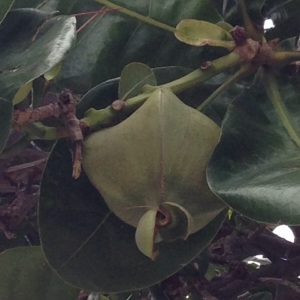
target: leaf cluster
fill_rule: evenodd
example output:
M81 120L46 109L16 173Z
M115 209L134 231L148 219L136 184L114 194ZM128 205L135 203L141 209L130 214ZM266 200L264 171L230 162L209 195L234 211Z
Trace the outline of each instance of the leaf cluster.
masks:
M268 0L245 1L196 0L186 1L82 0L1 0L0 8L0 251L0 299L111 299L147 299L151 293L153 299L249 299L298 299L300 294L297 278L300 267L299 245L300 203L299 172L300 168L299 75L298 29L300 1ZM187 238L158 244L160 255L154 262L141 253L135 243L135 229L117 217L80 167L83 139L93 131L119 125L141 107L158 87L177 95L182 102L206 115L221 127L221 137L206 168L206 177L209 188L227 208L201 229ZM295 227L296 244L289 243L272 234L270 224L287 224ZM260 260L260 266L246 263L246 259L262 253L269 260ZM271 18L275 27L264 31L264 20ZM78 105L69 105L69 98Z

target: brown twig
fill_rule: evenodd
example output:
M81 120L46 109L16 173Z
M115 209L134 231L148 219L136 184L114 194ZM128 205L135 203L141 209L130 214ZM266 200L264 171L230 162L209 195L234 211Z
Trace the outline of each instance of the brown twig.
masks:
M14 109L13 116L13 121L20 127L24 126L31 123L38 121L43 120L52 116L56 117L60 116L62 112L62 108L59 102L54 102L56 103L51 103L47 105L40 107L36 109L26 109L25 111L15 110Z
M70 135L71 140L74 142L73 149L73 171L72 175L76 180L80 176L81 172L82 153L83 145L83 135L80 122L76 116L76 104L77 102L70 91L66 91L60 95L60 101L62 105L62 112L61 116L64 122L66 128Z
M87 130L85 124L79 121L76 116L76 108L77 100L69 90L67 90L61 93L57 102L54 102L36 109L27 109L24 111L15 110L13 116L14 121L20 128L25 127L34 122L36 122L53 116L57 118L60 117L64 123L65 127L57 130L59 136L66 137L70 138L74 143L73 154L73 176L76 180L80 176L81 170L82 155L83 141L83 130Z

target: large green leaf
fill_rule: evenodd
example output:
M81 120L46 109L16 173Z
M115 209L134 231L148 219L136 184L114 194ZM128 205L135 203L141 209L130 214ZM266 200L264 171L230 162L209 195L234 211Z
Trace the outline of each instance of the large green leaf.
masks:
M0 4L0 25L1 23L11 8L15 0L2 0Z
M41 247L35 246L37 247L20 247L4 251L4 252L0 254L0 298L4 300L42 300L77 300L79 290L67 284L50 268L45 259L42 252Z
M75 17L69 16L60 16L54 17L50 14L44 13L38 10L30 9L18 9L9 13L0 27L0 64L1 68L0 73L0 95L7 99L11 99L21 86L42 75L49 70L64 58L74 43L76 34L75 29L76 21Z
M300 224L300 187L299 183L300 173L300 150L293 142L280 121L273 107L264 90L256 85L250 89L246 90L229 105L228 111L223 122L221 140L214 153L208 169L208 181L211 188L222 200L235 210L250 218L263 222L274 223ZM299 96L289 83L281 83L280 91L293 123L299 135L300 129L300 107Z
M67 87L77 92L85 93L93 86L108 79L119 76L123 68L131 62L142 62L152 67L172 65L180 65L187 67L198 68L204 60L209 59L209 56L203 56L204 50L189 46L177 41L173 34L152 26L143 24L118 12L108 12L98 16L82 30L78 34L77 44L64 62L61 73L57 80L58 86ZM200 19L215 23L222 20L209 0L192 0L187 4L179 0L165 1L154 1L145 0L135 1L121 0L113 2L119 5L133 10L141 14L149 16L159 21L175 27L182 19L189 18ZM68 12L73 13L85 11L94 11L103 7L99 4L90 0L72 1L73 5L69 8ZM78 17L78 26L82 25L89 17Z
M117 292L137 289L152 285L177 271L198 255L211 240L224 220L224 214L220 215L203 229L189 237L187 241L179 240L172 243L163 242L159 244L160 255L155 262L140 253L135 244L135 229L121 221L110 212L98 191L92 186L84 173L76 180L71 179L72 169L72 160L69 149L70 144L64 141L60 141L53 150L49 160L43 177L39 209L39 221L42 245L47 259L52 267L68 282L85 289L103 292ZM78 106L78 115L82 116L84 111L92 106L97 108L104 107L117 98L118 80L111 80L93 89L83 98ZM186 72L181 68L163 68L154 71L159 83L170 80L182 75ZM194 91L195 99L197 93Z

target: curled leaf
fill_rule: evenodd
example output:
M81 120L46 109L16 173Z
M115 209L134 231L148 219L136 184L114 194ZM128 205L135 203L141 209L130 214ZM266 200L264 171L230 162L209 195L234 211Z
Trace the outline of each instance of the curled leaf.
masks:
M191 215L185 208L175 203L167 202L162 205L160 209L166 211L170 216L170 222L158 228L160 236L161 236L162 240L167 241L171 241L175 240L179 238L186 239L191 234L193 226L193 219Z
M151 210L153 209L149 210L143 215L139 221L136 231L135 236L136 244L138 248L143 254L147 256L153 260L157 257L158 253L158 251L154 249L155 235L156 222L157 210Z
M218 47L223 47L231 51L235 48L235 44L232 37L229 32L225 30L218 25L210 23L205 21L201 21L192 19L188 19L180 21L176 28L175 35L177 39L187 44L200 47L206 45Z

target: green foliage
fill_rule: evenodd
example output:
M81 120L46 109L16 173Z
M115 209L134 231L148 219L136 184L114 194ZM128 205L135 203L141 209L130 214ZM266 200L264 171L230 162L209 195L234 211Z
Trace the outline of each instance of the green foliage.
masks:
M73 16L52 16L52 14L44 13L38 10L24 9L19 9L9 13L0 28L0 41L1 45L0 52L0 63L1 67L0 80L0 88L1 96L11 100L20 87L26 83L42 75L48 71L63 59L72 46L75 39L75 27L76 21Z
M208 169L208 180L211 188L217 194L233 209L253 219L269 223L275 223L279 221L286 224L300 224L300 210L299 187L298 183L299 177L298 171L299 167L299 147L295 145L281 123L275 111L264 90L256 85L240 94L229 107L222 126L222 137L214 153ZM281 83L280 91L284 98L283 100L288 110L290 116L299 133L300 128L298 95L289 83Z
M67 87L76 92L85 93L93 86L108 79L119 76L123 68L132 61L145 63L151 67L177 65L194 68L195 60L200 65L203 60L202 54L203 50L191 48L177 41L172 33L141 23L133 19L118 13L113 12L99 15L92 22L79 32L75 47L64 62L61 73L57 81L58 86ZM154 19L175 27L182 18L195 18L217 23L221 18L209 1L191 0L188 5L183 5L182 1L152 2L148 0L134 1L114 1L117 5L123 6L141 14L146 15ZM77 1L69 12L86 11L94 11L103 7L92 1L86 1L84 6L81 1ZM77 19L79 27L85 20L81 17Z
M4 156L14 157L3 163L3 177L13 181L15 174L6 167L23 160L13 155L31 143L30 149L50 149L56 140L45 169L41 185L38 218L41 247L17 247L27 245L22 232L15 240L5 241L1 234L1 250L16 247L0 254L0 298L5 300L78 299L79 288L91 292L89 299L140 299L148 294L147 287L156 299L167 299L167 291L171 289L173 298L201 299L215 296L223 300L243 295L243 299L266 300L291 294L297 290L294 273L281 274L295 264L290 249L274 254L270 249L262 248L262 252L254 253L247 248L259 234L256 227L251 237L251 221L247 220L244 227L235 222L241 215L263 223L300 225L299 172L300 165L299 66L298 40L300 1L272 0L238 1L216 0L165 1L133 0L2 0L0 6L0 152L5 148ZM11 192L0 192L0 229L13 231L6 222L17 219L19 213L26 219L19 193L26 193L33 179L24 171L17 185L16 199L12 199ZM235 262L260 253L270 254L270 265L263 267L269 272L285 259L289 263L287 269L279 265L279 271L265 276L270 279L268 285L250 268L243 270L243 287L239 291L237 282L228 283L228 278L233 278ZM221 137L216 147L219 131L212 143L213 134L210 127L193 121L195 115L221 126ZM262 39L264 18L272 18L276 26L264 32L266 40ZM286 278L284 284L274 280L278 289L270 287L273 275ZM235 256L241 238L242 252ZM76 166L80 178L72 178ZM79 99L75 112L72 99ZM24 121L32 108L39 108ZM84 170L80 173L82 154ZM231 286L236 288L228 297ZM71 89L60 95L62 89ZM36 171L35 162L30 162ZM227 206L231 213L228 219Z
M216 233L225 216L223 213L216 219L201 230L191 236L186 242L179 240L172 243L158 243L160 254L155 263L139 252L135 243L135 232L134 228L120 221L107 207L99 192L92 186L84 173L78 180L73 180L70 176L72 168L72 163L69 151L69 144L65 142L59 142L53 150L46 168L42 184L39 215L40 221L40 231L43 248L48 261L55 270L68 282L85 289L106 292L117 292L147 287L174 273L203 250ZM83 97L78 108L84 108L84 102L97 105L106 105L96 100L110 97L109 102L113 101L118 88L112 81L101 85ZM172 73L169 69L155 70L156 78L173 78L176 69L172 68ZM178 74L183 71L177 69ZM125 269L127 276L123 276ZM60 171L56 172L59 165ZM111 280L105 280L108 276ZM61 253L65 253L62 257Z

